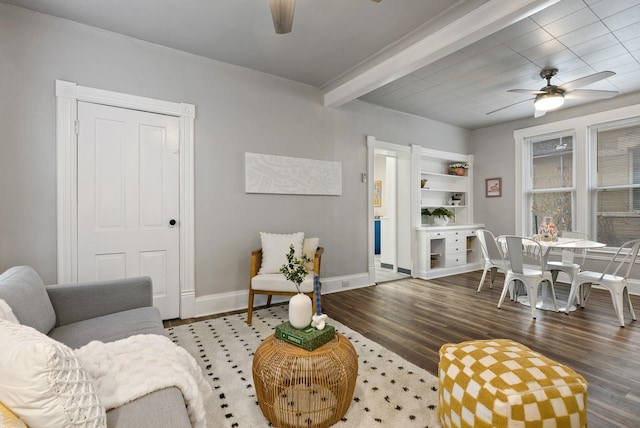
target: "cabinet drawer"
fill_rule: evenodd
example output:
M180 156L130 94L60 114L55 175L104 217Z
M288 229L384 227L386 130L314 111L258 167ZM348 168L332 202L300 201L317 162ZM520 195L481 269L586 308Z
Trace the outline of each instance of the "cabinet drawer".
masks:
M446 265L447 267L451 267L460 266L466 264L466 256L465 252L460 254L448 255L446 258Z
M458 245L454 246L447 246L446 251L447 256L453 255L466 254L466 247L463 245Z
M466 247L466 237L464 236L460 236L458 237L447 237L446 240L446 244L447 248L456 247L460 246L461 247Z
M439 231L435 231L437 232L430 232L430 238L433 239L444 238L445 236L445 232Z

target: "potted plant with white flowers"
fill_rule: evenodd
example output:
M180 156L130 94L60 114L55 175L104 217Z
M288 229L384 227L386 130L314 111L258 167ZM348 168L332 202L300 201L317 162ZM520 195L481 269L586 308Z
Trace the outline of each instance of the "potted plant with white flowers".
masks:
M449 174L452 175L464 176L465 174L465 170L469 168L469 163L465 162L459 162L457 163L453 163L449 165Z

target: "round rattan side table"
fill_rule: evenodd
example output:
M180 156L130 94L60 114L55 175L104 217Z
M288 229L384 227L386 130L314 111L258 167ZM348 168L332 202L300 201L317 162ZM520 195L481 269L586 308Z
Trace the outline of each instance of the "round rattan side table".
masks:
M271 424L279 428L325 428L337 423L344 415L349 407L353 396L358 369L358 357L352 344L342 335L336 332L336 338L311 352L278 339L273 334L261 343L254 355L252 372L259 405L264 415Z

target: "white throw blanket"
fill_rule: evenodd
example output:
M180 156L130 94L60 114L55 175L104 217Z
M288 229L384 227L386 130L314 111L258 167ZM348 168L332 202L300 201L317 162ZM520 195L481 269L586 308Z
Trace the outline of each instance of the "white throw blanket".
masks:
M190 420L194 428L206 428L206 415L203 404L212 394L211 386L206 382L199 367L194 359L187 351L171 342L167 337L153 334L132 336L128 338L108 343L93 341L75 351L81 365L92 378L100 400L107 410L120 406L155 391L174 386L180 389L185 399Z

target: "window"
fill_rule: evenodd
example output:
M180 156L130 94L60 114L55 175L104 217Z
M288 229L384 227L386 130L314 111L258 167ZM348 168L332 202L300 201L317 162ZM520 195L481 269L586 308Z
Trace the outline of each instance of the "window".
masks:
M529 139L525 142L530 161L528 164L530 180L526 188L526 204L530 207L531 215L528 219L527 229L538 234L538 227L545 217L549 217L559 230L572 230L575 194L574 177L573 134L561 134Z
M618 246L626 241L640 236L640 119L591 127L591 137L592 143L595 147L596 159L592 181L595 185L595 197L591 202L596 218L597 238L611 246Z
M539 225L545 216L550 215L557 228L587 233L594 240L605 243L612 249L629 240L640 238L640 104L530 127L514 131L516 158L515 196L516 200L515 210L516 234L531 235L534 231L536 218Z

